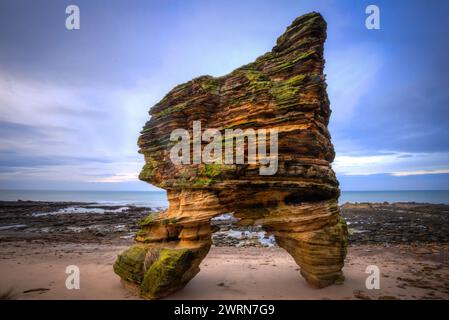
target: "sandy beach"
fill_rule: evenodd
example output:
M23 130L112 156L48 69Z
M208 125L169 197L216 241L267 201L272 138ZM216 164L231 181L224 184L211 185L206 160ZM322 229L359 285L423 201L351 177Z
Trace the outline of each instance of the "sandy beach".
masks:
M361 204L342 206L342 213L348 221L351 236L344 271L346 279L343 284L317 289L310 288L299 274L298 267L290 256L279 247L258 242L258 232L245 238L243 230L235 239L236 228L222 223L220 234L210 252L201 265L201 272L182 290L170 296L169 299L449 299L449 245L447 241L447 206L408 204ZM137 222L148 211L132 208L128 209L106 208L104 212L70 213L48 215L48 210L60 213L61 208L73 208L73 204L57 204L27 203L4 203L1 207L0 252L0 293L4 298L19 299L140 299L136 295L126 290L111 268L117 254L133 243L132 234ZM68 265L77 265L80 270L80 290L68 290L65 285L67 275L65 271ZM366 289L365 282L368 276L365 272L368 265L377 265L381 272L380 289Z
M321 289L310 288L299 274L297 265L285 251L279 248L243 248L213 247L201 266L201 272L182 290L170 296L169 299L449 299L449 247L436 249L432 246L416 247L399 245L387 248L370 245L349 247L349 252L344 270L346 280L343 284ZM2 246L0 263L2 272L0 287L5 291L11 289L12 298L17 299L140 299L122 287L118 276L113 273L112 266L117 253L126 248L122 246L90 245L57 245L45 248L38 244L18 244L11 246ZM365 267L371 264L379 266L381 273L381 289L368 290L365 286ZM77 265L80 269L80 290L68 290L65 286L65 268L69 265Z

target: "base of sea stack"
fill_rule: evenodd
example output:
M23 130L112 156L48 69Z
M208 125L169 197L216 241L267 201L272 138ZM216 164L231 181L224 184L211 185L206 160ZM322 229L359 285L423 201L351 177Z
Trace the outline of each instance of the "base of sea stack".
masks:
M347 252L348 235L346 221L342 218L338 217L336 224L318 230L299 233L287 233L284 235L277 235L276 240L279 246L283 248L290 253L300 268L300 272L310 286L317 288L323 288L333 284L341 284L344 280L344 276L342 270Z
M131 289L131 291L138 292L141 297L148 299L159 299L181 289L200 271L199 265L210 249L210 245L197 248L161 248L150 245L142 244L136 244L119 255L114 265L114 272L119 275L127 288Z
M156 215L152 214L141 222L142 229L138 232L136 237L137 243L119 255L114 265L114 270L122 279L126 286L146 299L158 299L169 295L181 289L200 271L199 266L209 251L211 244L211 236L214 230L210 225L210 216L207 221L195 224L191 221L186 225L182 225L182 219L170 217L167 212ZM265 230L274 235L279 246L285 249L294 259L300 268L301 274L311 287L322 288L333 284L340 283L344 280L342 270L346 253L348 236L346 223L339 215L338 206L335 201L327 201L304 205L283 207L290 215L282 215L286 220L279 221L275 216L269 215L261 220ZM324 217L323 221L319 221L318 216Z

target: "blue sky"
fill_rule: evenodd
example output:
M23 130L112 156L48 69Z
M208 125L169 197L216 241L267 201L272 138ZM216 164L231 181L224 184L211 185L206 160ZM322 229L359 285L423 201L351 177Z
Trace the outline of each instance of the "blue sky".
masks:
M180 1L124 1L46 1L0 0L0 189L131 190L152 190L151 186L136 179L144 160L137 150L136 142L140 130L149 117L147 111L174 86L202 74L223 75L271 50L276 40L295 17L311 11L320 11L328 22L328 39L325 52L328 89L332 111L330 128L337 155L334 165L343 190L372 190L449 189L449 38L448 1L390 1L334 0L310 1L303 0L285 1L274 0ZM81 30L65 30L65 7L70 4L78 4L81 14ZM381 30L366 30L365 25L365 7L370 4L379 5L381 12Z

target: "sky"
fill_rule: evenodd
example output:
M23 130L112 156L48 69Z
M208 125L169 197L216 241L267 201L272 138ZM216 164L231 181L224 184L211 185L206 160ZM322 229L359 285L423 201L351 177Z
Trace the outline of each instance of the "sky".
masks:
M420 190L449 189L449 22L449 0L429 1L297 0L179 0L110 0L58 0L0 0L0 189L123 190L153 190L157 188L136 179L143 164L143 157L137 153L137 138L142 127L149 118L148 110L176 85L201 75L221 76L271 50L277 38L296 17L312 11L321 12L328 24L328 37L325 48L327 83L332 112L329 128L337 155L333 167L340 181L342 190ZM368 30L365 26L365 7L375 3L380 9L381 30ZM66 7L75 3L80 9L80 30L65 29Z

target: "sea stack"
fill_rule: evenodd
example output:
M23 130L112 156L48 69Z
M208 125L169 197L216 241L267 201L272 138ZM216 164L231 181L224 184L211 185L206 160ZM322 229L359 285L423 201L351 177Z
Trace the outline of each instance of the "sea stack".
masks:
M326 37L326 22L320 14L314 12L297 18L278 39L272 51L222 77L201 76L174 88L150 110L151 119L144 126L137 144L146 161L139 178L166 190L170 207L164 212L150 215L140 223L141 229L136 236L136 244L118 256L113 268L126 284L138 289L142 297L152 299L164 297L182 288L199 272L199 265L211 247L211 234L215 231L211 224L211 218L232 212L240 225L261 225L267 233L274 235L278 245L286 250L300 267L300 273L311 286L321 288L344 280L342 270L346 254L347 238L347 227L340 215L338 205L339 185L331 165L335 155L329 132L327 128L331 112L325 84L323 50ZM203 128L217 128L225 136L225 129L276 129L278 134L277 171L271 175L261 175L257 164L227 164L223 161L210 164L199 163L175 164L170 160L170 151L175 143L169 138L173 130L181 128L192 132L194 121L200 121ZM223 144L235 142L224 139Z

